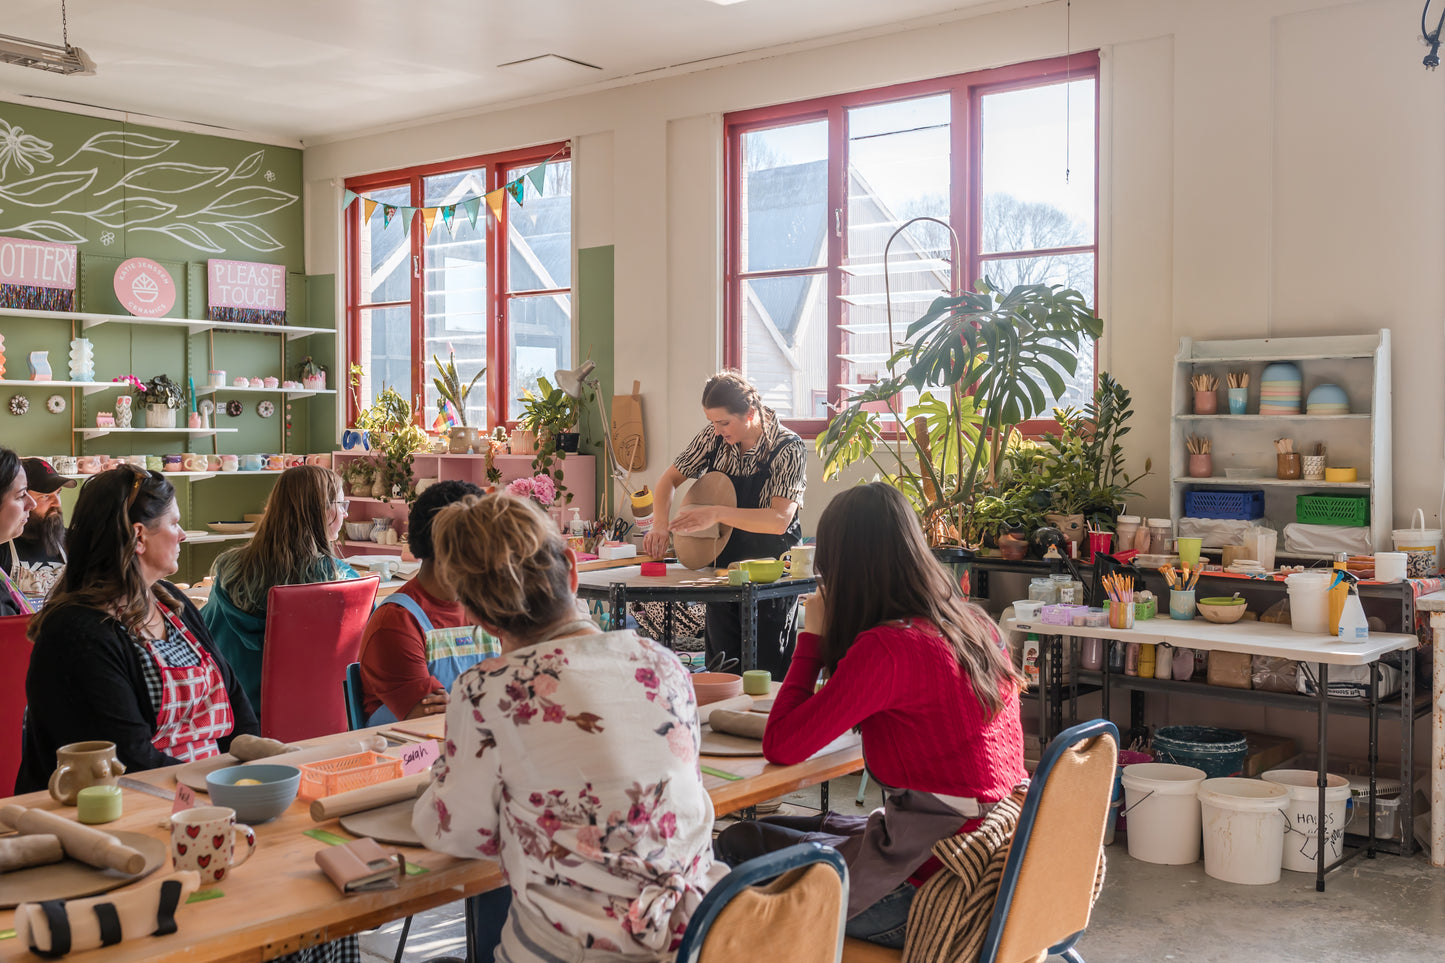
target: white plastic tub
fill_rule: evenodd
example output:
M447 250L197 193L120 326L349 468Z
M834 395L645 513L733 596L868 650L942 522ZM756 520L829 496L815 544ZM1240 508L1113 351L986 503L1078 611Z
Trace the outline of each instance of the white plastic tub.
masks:
M1203 770L1192 767L1160 763L1140 763L1124 767L1121 778L1125 793L1125 811L1129 853L1132 858L1156 864L1177 865L1192 863L1199 859L1201 823L1197 793L1206 776Z
M1302 572L1289 575L1286 580L1289 597L1292 628L1298 632L1321 635L1328 634L1328 589L1333 573L1319 572Z
M1198 790L1203 832L1205 869L1208 875L1223 881L1249 885L1277 883L1281 874L1285 829L1284 808L1290 799L1287 787L1259 780L1234 777L1219 777L1203 781Z
M1285 787L1290 795L1284 810L1288 827L1283 849L1282 868L1289 871L1315 873L1320 836L1317 824L1319 815L1318 775L1315 771L1294 769L1265 772L1261 777L1264 781ZM1351 819L1350 812L1351 789L1347 778L1329 773L1327 777L1324 850L1327 867L1341 857L1344 831Z

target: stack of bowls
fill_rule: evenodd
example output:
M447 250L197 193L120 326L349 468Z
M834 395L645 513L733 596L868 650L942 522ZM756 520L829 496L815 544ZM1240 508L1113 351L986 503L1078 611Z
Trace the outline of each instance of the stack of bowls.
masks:
M1307 398L1306 413L1313 415L1348 414L1350 410L1347 396L1343 389L1333 384L1321 384L1312 389Z
M1289 362L1278 362L1267 366L1262 373L1260 389L1260 401L1259 414L1266 415L1300 414L1301 374L1297 365Z

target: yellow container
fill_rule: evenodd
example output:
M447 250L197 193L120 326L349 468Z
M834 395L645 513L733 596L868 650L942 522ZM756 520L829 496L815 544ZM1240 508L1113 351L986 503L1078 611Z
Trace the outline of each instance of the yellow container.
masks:
M1138 676L1146 678L1153 678L1155 674L1156 645L1144 643L1140 645L1138 660Z
M1325 469L1325 481L1330 482L1354 482L1358 480L1358 473L1356 468L1352 467L1346 467L1328 468Z

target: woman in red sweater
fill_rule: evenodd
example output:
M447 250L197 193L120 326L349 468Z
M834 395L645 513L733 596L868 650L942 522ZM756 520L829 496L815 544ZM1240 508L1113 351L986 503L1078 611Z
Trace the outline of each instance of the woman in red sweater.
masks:
M851 870L847 935L898 948L903 946L908 911L916 888L939 866L930 849L937 840L973 829L987 812L1026 779L1019 709L1021 677L1011 665L995 623L981 610L959 597L950 573L931 554L911 505L895 488L875 482L850 489L831 502L818 521L815 562L820 590L807 599L804 624L785 680L770 715L763 743L765 756L776 764L798 764L853 727L860 728L868 772L885 788L885 807L866 817L833 813L804 817L777 817L729 826L714 843L716 857L730 865L806 840L836 846ZM828 681L815 692L820 675Z

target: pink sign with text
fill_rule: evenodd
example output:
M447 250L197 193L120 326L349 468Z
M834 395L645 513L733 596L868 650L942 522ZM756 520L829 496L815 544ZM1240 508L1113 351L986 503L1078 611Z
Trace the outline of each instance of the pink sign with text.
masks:
M0 236L0 307L33 310L65 311L73 309L77 277L78 250L76 245Z
M210 319L254 323L282 323L286 307L286 270L284 266L251 262L212 259L207 262L207 288Z

